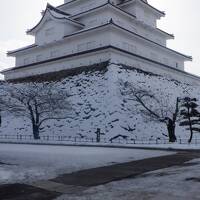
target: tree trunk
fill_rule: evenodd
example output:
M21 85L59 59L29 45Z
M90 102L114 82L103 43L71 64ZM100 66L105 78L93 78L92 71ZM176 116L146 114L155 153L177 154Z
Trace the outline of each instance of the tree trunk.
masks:
M188 105L188 117L189 123L190 133L190 137L188 141L188 143L191 143L193 136L192 124L190 116L190 112L189 107Z
M35 118L33 110L31 106L32 105L28 105L28 109L30 112L31 119L32 125L33 136L35 140L39 140L40 139L39 132L39 128L40 126L38 124L39 120L39 116L37 112L37 108L36 107L36 112L35 116L36 114L36 120Z
M0 112L0 128L2 125L2 117Z
M190 137L188 141L188 143L191 143L193 137L193 133L192 126L190 118L189 119L190 134Z
M193 136L193 131L191 131L190 137L188 141L188 143L191 143Z
M177 139L175 133L175 123L172 121L174 120L168 119L167 126L168 134L169 138L169 142L174 142L172 143L176 142Z
M33 135L35 140L39 140L40 138L39 131L39 127L37 125L33 125Z
M100 134L97 134L96 142L99 143L100 143Z

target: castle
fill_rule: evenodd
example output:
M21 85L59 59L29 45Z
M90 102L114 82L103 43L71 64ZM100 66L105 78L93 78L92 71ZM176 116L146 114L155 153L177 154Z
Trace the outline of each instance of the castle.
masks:
M15 67L0 72L5 76L5 80L13 80L35 76L43 74L58 72L63 70L67 70L84 66L90 66L107 61L114 63L122 64L159 74L184 80L189 80L193 82L199 82L199 78L184 71L184 61L192 61L192 57L180 53L171 49L166 46L166 41L170 39L174 39L173 35L157 28L157 20L165 16L165 13L153 7L145 0L65 0L65 3L57 7L48 4L44 12L43 10L41 19L36 26L26 32L35 37L35 41L32 45L8 52L8 56L16 57L16 63Z

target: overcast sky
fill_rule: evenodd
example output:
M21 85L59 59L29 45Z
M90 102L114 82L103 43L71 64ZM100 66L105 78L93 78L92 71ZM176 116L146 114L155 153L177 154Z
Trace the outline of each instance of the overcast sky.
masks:
M164 30L175 35L175 40L168 41L168 46L185 54L193 56L193 62L186 62L186 70L189 72L200 75L200 59L199 55L200 49L200 29L199 24L200 14L199 10L200 6L200 0L148 0L149 3L161 10L166 12L166 17L161 20L158 24L159 28ZM0 23L1 27L0 38L0 67L1 69L10 67L14 66L14 60L11 58L6 58L6 51L18 48L28 44L32 44L33 40L31 36L26 36L25 31L31 28L40 20L41 16L40 12L44 9L48 1L52 5L57 5L62 4L64 0L4 0L0 2Z

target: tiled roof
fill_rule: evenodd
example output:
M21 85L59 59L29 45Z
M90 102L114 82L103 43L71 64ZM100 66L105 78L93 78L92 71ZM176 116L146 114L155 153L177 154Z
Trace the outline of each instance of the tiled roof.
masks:
M54 7L49 4L47 4L47 6L42 18L41 19L38 24L31 29L26 32L29 33L30 33L39 26L42 22L47 12L51 13L50 14L53 18L63 20L63 19L71 22L77 25L85 27L83 26L85 25L75 20L69 18L70 15L69 14L58 9Z

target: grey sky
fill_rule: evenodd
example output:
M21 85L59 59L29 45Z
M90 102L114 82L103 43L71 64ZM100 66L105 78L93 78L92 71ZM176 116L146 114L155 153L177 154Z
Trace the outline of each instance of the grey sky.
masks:
M199 10L200 6L200 0L148 0L151 4L160 9L166 12L166 17L162 19L159 23L159 27L166 31L175 35L175 40L169 41L168 46L172 48L188 55L192 55L194 59L192 63L186 63L186 70L192 73L200 75L200 60L199 56L200 48L200 27L198 27L198 19L200 19L200 14ZM26 36L25 31L35 25L41 17L40 12L44 9L47 2L51 3L53 5L57 5L61 4L65 1L63 0L9 0L5 0L0 3L0 22L1 26L0 39L0 67L1 69L14 66L14 60L10 58L6 58L5 52L8 50L15 49L17 48L33 42L32 38L30 36Z

